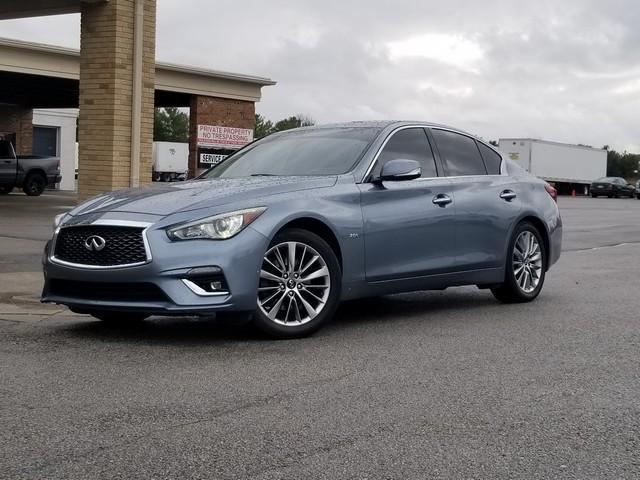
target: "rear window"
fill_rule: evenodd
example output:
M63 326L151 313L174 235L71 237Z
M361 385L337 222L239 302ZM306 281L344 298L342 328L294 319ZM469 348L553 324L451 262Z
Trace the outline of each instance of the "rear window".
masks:
M496 175L500 174L500 168L502 160L501 156L496 152L492 149L485 145L479 142L477 142L480 151L486 167L488 174L492 175Z
M454 132L436 129L431 130L435 138L436 144L446 168L448 176L469 176L486 175L487 171L475 141L474 139Z

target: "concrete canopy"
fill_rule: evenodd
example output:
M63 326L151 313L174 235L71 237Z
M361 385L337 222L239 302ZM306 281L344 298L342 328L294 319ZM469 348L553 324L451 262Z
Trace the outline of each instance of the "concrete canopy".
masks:
M28 1L20 0L3 0L0 6L0 19L8 19L61 14L77 13L81 11L82 4L92 4L107 3L109 0L32 0Z
M79 101L80 54L78 50L10 39L0 38L0 103L17 104L34 108L78 108ZM155 69L155 103L156 107L169 106L189 107L191 96L198 95L249 101L255 102L260 100L262 86L275 85L276 82L268 78L197 68L157 62Z

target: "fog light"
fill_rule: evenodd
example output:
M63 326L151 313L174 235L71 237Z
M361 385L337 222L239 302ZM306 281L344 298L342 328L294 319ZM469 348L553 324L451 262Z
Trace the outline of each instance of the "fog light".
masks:
M229 290L227 284L221 269L218 267L199 267L190 270L187 274L186 278L182 279L183 283L189 287L192 291L198 295L204 296L213 295L229 295Z

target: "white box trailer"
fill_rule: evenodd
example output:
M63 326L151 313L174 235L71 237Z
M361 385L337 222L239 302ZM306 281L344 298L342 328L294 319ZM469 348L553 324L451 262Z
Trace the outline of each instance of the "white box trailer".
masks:
M606 150L577 145L567 144L534 139L520 138L501 138L498 147L507 157L516 162L529 172L555 185L560 193L571 194L574 190L578 194L588 194L588 188L593 180L606 176L607 164L607 154Z
M173 180L181 174L188 170L188 163L189 147L188 143L172 142L162 142L158 141L153 143L152 157L153 161L153 181L169 181Z

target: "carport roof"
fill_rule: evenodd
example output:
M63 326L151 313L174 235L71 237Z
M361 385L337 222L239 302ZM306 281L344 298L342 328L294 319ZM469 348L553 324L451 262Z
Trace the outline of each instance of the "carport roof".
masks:
M78 107L78 86L80 66L80 54L79 50L0 37L0 86L0 103L10 103L38 107ZM155 85L157 106L188 106L190 95L201 95L252 101L260 101L262 87L277 84L269 78L166 63L156 62Z

